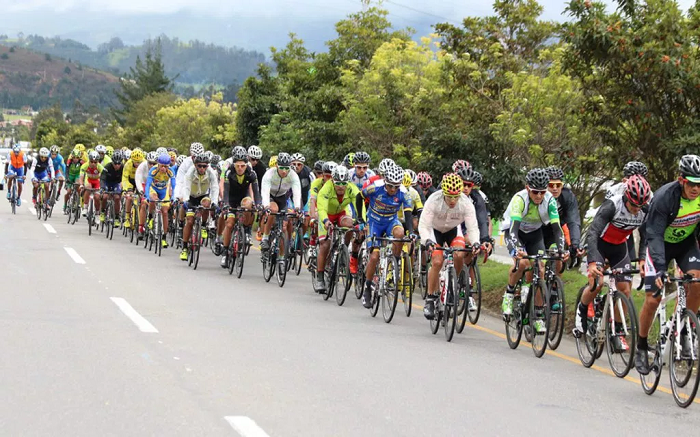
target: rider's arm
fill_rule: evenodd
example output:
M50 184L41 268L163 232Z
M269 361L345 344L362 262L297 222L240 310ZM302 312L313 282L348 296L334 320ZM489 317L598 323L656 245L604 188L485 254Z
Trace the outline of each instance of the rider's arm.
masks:
M405 227L409 233L413 233L413 216L412 212L413 208L413 202L410 193L401 185L400 190L403 196L402 206L404 210Z
M362 192L359 192L356 196L355 203L355 207L357 216L357 220L362 223L364 222L364 198Z
M178 184L182 184L180 187L179 192L184 202L188 202L191 194L192 182L194 179L194 175L197 169L193 166L188 169L186 173Z
M329 187L335 196L335 192L332 181L328 181L319 192L317 196L317 207L319 222L323 223L328 217L329 193Z
M62 158L64 157L60 157L59 164L59 168L60 172L64 175L66 174L66 164L64 159Z
M108 171L106 167L100 174L100 178L101 186L104 187L106 186L107 179L108 175Z
M30 168L29 171L34 172L38 158L33 160L32 159L32 163Z
M261 203L261 196L257 177L255 173L253 171L253 180L250 185L250 190L252 191L254 200L256 205L260 205Z
M303 208L302 201L301 185L299 177L295 171L290 171L291 182L292 194L293 201L295 208Z
M266 208L270 206L270 193L271 179L274 172L270 171L266 171L264 175L262 180L261 195L261 199L262 205Z
M219 199L219 187L217 174L214 169L208 168L210 187L211 192L210 197L213 203L218 203Z
M656 194L654 200L651 204L646 223L646 238L648 253L653 263L654 269L658 272L665 272L668 267L666 262L665 253L664 233L668 226L673 213L677 213L680 200L680 187L678 182L663 186ZM677 188L678 192L674 192L673 188Z
M471 234L469 238L471 242L481 241L482 243L490 240L490 238L488 226L489 222L486 206L483 198L478 192L472 191L469 197L473 202L473 206L477 223L478 234L479 232L478 238L472 239ZM470 231L470 226L467 222L467 230Z
M149 170L147 174L145 190L144 191L146 198L150 198L150 191L153 180L152 172Z
M580 248L581 230L581 223L578 204L576 197L570 190L567 189L562 191L562 195L566 195L564 206L563 219L569 230L571 241L571 245L575 248Z
M476 242L480 241L480 230L481 226L482 226L477 217L477 211L474 203L467 198L463 197L466 206L463 221L466 225L467 233L465 236L468 244L476 243ZM478 193L476 197L480 197Z
M615 204L610 200L605 200L598 210L587 233L587 238L586 242L588 246L587 259L588 264L599 262L604 264L604 260L598 249L598 242L603 231L608 224L613 220L615 212Z
M424 206L421 218L418 224L418 231L423 244L429 241L435 242L436 238L434 233L433 222L435 214L434 210L437 206L436 198L428 198ZM443 201L441 197L439 201Z

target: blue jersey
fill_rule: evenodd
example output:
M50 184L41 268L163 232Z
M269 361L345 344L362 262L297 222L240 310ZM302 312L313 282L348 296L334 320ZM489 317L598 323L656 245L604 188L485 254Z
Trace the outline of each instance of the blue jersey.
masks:
M60 173L65 175L66 171L66 166L63 158L61 154L57 154L56 158L52 158L54 170L58 175L59 171Z
M170 169L177 178L177 175L179 167L177 164L170 166Z
M159 172L159 167L155 164L148 172L146 184L146 193L150 193L150 189L152 188L158 191L162 191L166 189L170 185L171 190L174 190L175 184L175 177L173 173L169 168L164 172Z
M400 186L399 190L392 196L388 194L383 180L377 180L362 190L363 196L370 201L367 214L368 221L384 222L389 221L393 221L397 216L398 211L402 208L412 210L412 202L410 196L404 186Z

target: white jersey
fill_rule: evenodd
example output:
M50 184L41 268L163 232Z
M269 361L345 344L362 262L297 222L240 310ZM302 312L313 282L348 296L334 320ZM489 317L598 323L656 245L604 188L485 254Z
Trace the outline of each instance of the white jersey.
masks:
M620 196L624 195L626 190L626 182L619 182L608 189L605 196L606 199L612 199L613 197ZM653 198L653 191L649 194L651 195L650 199Z
M361 189L365 183L370 179L368 178L375 176L375 173L371 169L367 169L365 175L361 178L356 175L356 169L353 167L349 172L350 181L356 185L357 187Z
M427 199L420 217L419 224L419 231L420 237L423 242L430 240L435 242L436 238L434 232L436 230L443 233L458 227L458 233L461 233L461 224L466 223L468 243L474 243L479 242L479 229L476 216L476 212L472 201L463 193L454 208L450 208L445 201L443 192L440 190L434 193Z
M149 168L149 164L145 159L137 168L134 179L135 179L135 186L138 192L143 192L146 182Z
M219 196L219 186L217 172L209 166L204 175L199 175L196 166L191 166L184 178L182 192L183 198L186 202L191 197L202 197L208 194L213 203L217 203Z
M279 175L277 167L274 167L267 170L262 180L261 187L262 204L265 208L269 206L271 197L286 197L289 190L292 189L292 200L296 208L302 208L301 199L301 184L298 175L293 171L289 171L287 176L283 178Z
M178 172L176 178L176 183L174 196L176 199L180 199L187 200L182 194L185 176L189 170L189 169L194 167L193 159L189 155L182 163L178 168Z

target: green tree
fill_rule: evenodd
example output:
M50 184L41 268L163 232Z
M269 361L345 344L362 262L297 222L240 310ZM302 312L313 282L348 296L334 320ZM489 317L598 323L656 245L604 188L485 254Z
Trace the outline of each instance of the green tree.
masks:
M280 89L278 79L273 76L271 68L264 64L260 64L257 71L257 77L251 76L245 81L238 94L238 113L236 119L238 138L244 145L259 144L259 132L261 127L269 124L273 115L279 112Z
M53 122L44 129L44 133L48 133L51 130L55 130L64 136L68 130L68 126L65 122L64 116L60 104L57 104L41 110L33 120L32 129L30 133L32 140L36 138L38 130L42 123L49 120Z
M132 148L138 146L144 148L157 147L157 140L155 136L158 120L157 114L160 109L171 105L176 102L176 97L172 94L163 92L149 95L140 100L135 103L127 114L124 123L123 141L126 141L128 147Z

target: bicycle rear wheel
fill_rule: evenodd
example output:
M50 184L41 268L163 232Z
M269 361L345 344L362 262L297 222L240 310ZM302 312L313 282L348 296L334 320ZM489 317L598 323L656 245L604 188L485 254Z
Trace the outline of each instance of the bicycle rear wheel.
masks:
M456 286L456 273L453 266L451 267L448 272L447 294L446 299L446 303L444 311L444 326L446 341L450 343L454 335L455 329L457 322L457 313L460 299L459 296L459 292ZM469 310L466 307L465 312Z
M538 283L533 285L531 292L530 305L530 324L532 335L532 341L531 343L533 351L536 357L540 358L546 350L548 339L548 335L550 320L549 300L548 302L549 294L546 285L543 280ZM544 325L544 331L539 333L536 327L537 321Z
M304 247L304 243L303 236L300 228L295 240L294 251L295 273L298 277L300 274L303 261Z
M340 307L344 304L350 284L349 259L348 247L341 243L336 257L335 268L335 276L336 302Z
M700 328L696 314L686 308L681 315L681 322L675 327L674 332L669 339L670 344L669 367L670 381L674 399L680 407L687 408L693 401L697 393L700 378L698 341L700 341ZM677 350L676 339L680 335L681 350Z
M196 270L198 265L199 258L201 247L202 242L201 233L201 221L197 220L195 225L193 229L194 234L193 235L196 242L190 249L192 253L192 259L193 269Z
M276 276L279 287L283 287L285 283L288 270L289 257L285 255L290 254L289 240L283 230L281 238L280 239L280 243L283 243L282 257L277 259L277 272ZM278 246L278 248L278 254L280 251Z
M402 252L402 261L400 269L402 274L401 275L400 290L399 290L403 304L406 316L410 317L412 310L412 297L414 285L413 278L413 270L411 262L411 258L408 253Z
M467 274L468 269L463 268L459 276L457 283L457 293L459 297L457 309L457 322L456 331L461 334L463 332L469 312L469 303L468 296L470 296L470 289Z
M648 345L648 354L651 370L648 375L640 375L640 379L644 392L648 395L654 394L658 386L662 372L663 364L661 337L663 326L662 328L659 314L655 314L654 318L647 337Z
M482 287L478 263L475 261L471 267L470 265L470 273L473 272L473 277L469 287L469 295L474 303L474 308L469 310L468 314L470 323L473 325L477 324L479 319L482 305Z
M234 262L235 264L235 269L237 278L241 278L245 259L247 253L246 240L246 232L244 228L240 226L238 233L238 240L235 249L236 253Z
M398 266L393 255L387 257L387 266L385 274L386 276L383 282L384 287L383 291L384 299L382 299L382 312L384 320L387 324L391 322L395 313L395 311L398 299L398 283L399 273Z
M272 235L270 237L270 248L262 255L263 269L263 277L265 282L269 282L275 271L276 257L276 253L272 254L275 248L275 242L276 236Z
M633 304L627 296L621 293L616 293L615 297L611 299L615 313L621 314L621 323L615 322L610 318L610 309L606 307L604 311L606 348L609 363L616 376L623 379L629 372L633 366L636 347L637 333L637 315Z
M92 223L94 211L93 207L92 198L89 202L87 217L87 220L89 232L89 236L91 236L92 232L93 223Z
M430 267L431 261L430 259L426 259L426 265L424 270L422 266L418 266L419 271L418 278L418 284L417 284L421 294L421 299L425 300L427 296L427 273Z
M589 328L578 337L575 336L576 345L579 358L584 367L588 368L593 365L597 358L598 342L597 327L598 321L594 318L588 318L587 323ZM577 312L580 303L582 295L586 288L586 285L579 290L575 306Z
M559 277L555 277L549 289L550 293L550 328L548 338L548 345L551 350L556 350L561 342L563 335L565 320L565 305L564 286L563 282Z
M385 298L382 295L382 289L379 288L379 278L375 275L372 286L373 294L373 304L370 309L370 313L372 317L376 317L380 306L382 302Z
M508 344L511 349L516 349L519 345L523 333L522 312L523 305L521 305L520 294L516 292L512 305L513 309L511 315L507 317L505 323L506 337Z
M365 259L364 261L365 249L363 245L358 252L358 271L354 276L353 283L355 295L357 299L361 299L365 285Z

